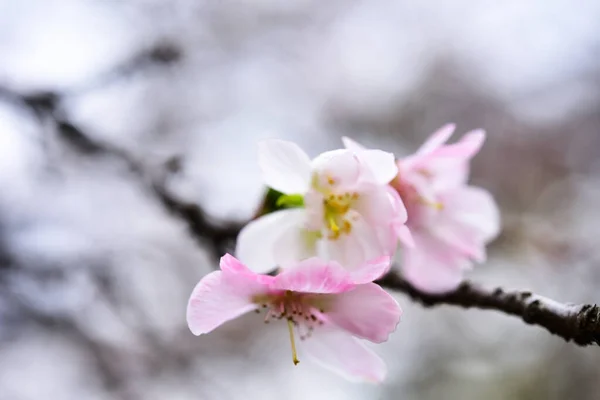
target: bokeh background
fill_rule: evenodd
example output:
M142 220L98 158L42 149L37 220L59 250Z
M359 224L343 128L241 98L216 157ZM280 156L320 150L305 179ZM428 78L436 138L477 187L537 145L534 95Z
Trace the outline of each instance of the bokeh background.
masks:
M480 127L488 131L488 141L473 163L472 182L493 192L502 210L503 234L490 246L490 260L468 276L487 285L529 289L564 302L600 302L600 4L599 0L509 0L500 2L489 0L228 0L0 0L0 400L309 399L502 399L600 399L600 349L578 348L520 320L493 312L443 307L425 310L400 294L396 295L406 314L389 342L375 349L389 364L389 377L383 386L351 383L307 363L292 366L284 327L266 326L252 314L199 339L190 335L184 321L186 301L195 282L215 267L218 254L231 247L231 231L258 208L263 189L256 163L256 141L265 137L294 139L311 154L339 147L342 134L404 156L415 150L432 131L448 122L456 122L460 133Z

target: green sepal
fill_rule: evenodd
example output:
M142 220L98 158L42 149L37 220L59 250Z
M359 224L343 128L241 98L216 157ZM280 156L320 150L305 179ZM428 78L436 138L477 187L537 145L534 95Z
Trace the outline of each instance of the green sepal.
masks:
M295 208L304 206L304 197L299 194L295 194L287 195L283 194L277 198L276 203L276 207L281 208Z

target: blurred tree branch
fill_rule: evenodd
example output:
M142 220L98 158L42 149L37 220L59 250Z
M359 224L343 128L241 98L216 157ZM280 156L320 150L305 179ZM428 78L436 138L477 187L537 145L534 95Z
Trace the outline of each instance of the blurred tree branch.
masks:
M133 173L138 176L145 187L171 213L181 218L187 225L192 237L200 242L208 243L214 256L218 257L229 249L243 224L232 222L221 224L212 221L198 205L180 200L165 188L164 175L156 176L150 173L134 156L119 148L95 139L67 120L60 109L61 103L65 97L94 89L112 81L151 67L170 65L180 60L183 56L181 50L171 43L161 42L149 48L144 49L124 63L102 75L90 83L72 88L60 93L51 91L32 93L20 93L9 88L0 86L0 99L4 98L28 110L43 123L49 120L53 123L59 138L80 153L90 156L109 156L121 162ZM176 162L175 158L166 163L164 172L170 172Z

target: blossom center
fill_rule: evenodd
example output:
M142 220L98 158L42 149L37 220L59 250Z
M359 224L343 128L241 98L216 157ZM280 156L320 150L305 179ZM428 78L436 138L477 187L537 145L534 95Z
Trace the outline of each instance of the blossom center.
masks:
M330 239L335 240L339 238L341 234L347 234L351 232L352 228L352 222L348 215L348 211L351 209L352 205L359 197L358 193L355 192L351 193L348 192L343 194L330 194L324 197L323 201L325 226L329 232L328 237Z
M315 327L324 324L323 316L325 312L325 300L322 295L293 292L288 290L288 291L261 296L253 299L256 304L260 304L265 313L264 322L269 323L271 319L286 319L288 327L292 352L292 358L295 365L299 363L296 350L295 342L294 329L298 332L301 341L310 338ZM257 309L256 312L260 313L262 309Z

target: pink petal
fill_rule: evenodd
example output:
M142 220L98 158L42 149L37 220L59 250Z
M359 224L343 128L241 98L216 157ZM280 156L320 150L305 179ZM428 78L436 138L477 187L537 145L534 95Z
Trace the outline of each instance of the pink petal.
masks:
M220 269L227 273L238 274L255 275L255 273L250 270L243 264L237 259L227 252L226 254L221 257L220 262Z
M329 309L325 315L330 322L355 336L379 343L386 341L399 323L402 312L396 300L379 286L373 283L366 283L351 290L337 295L333 298Z
M321 154L312 161L312 166L318 178L318 185L322 188L326 188L330 190L345 190L349 188L353 188L356 184L360 176L361 172L359 161L352 151L344 149L329 151Z
M423 144L417 151L416 154L420 155L424 155L430 153L446 143L447 141L453 133L456 127L455 124L448 124L443 126L432 134Z
M388 256L382 256L368 261L359 267L355 270L350 272L351 278L355 284L364 284L369 283L379 278L386 273L390 269L391 263L391 258Z
M281 210L261 217L247 224L240 232L237 239L235 253L238 258L254 272L262 273L266 273L274 269L278 264L275 255L275 244L283 234L293 227L298 227L298 224L305 212L304 209L299 208L297 209Z
M455 222L467 226L476 231L482 241L487 242L491 240L497 236L500 230L500 216L498 208L495 201L489 192L481 188L470 186L466 186L455 190L444 193L442 199L445 209L444 215Z
M457 142L453 144L443 146L434 152L436 157L448 157L459 158L464 160L468 160L478 153L482 146L485 139L485 131L481 130L476 130L466 134Z
M416 245L412 248L403 248L403 254L402 273L403 277L420 290L432 293L439 293L449 291L454 289L459 285L462 280L464 270L470 267L471 263L467 257L463 255L461 251L454 248L441 240L421 232L413 232L413 238Z
M462 160L458 158L436 158L427 166L435 178L430 186L436 193L458 187L467 183L470 170L468 161Z
M245 265L229 253L226 253L220 260L220 269L227 275L246 275L249 279L264 283L270 283L274 279L272 276L264 275L260 275L252 271Z
M423 170L427 173L431 174L431 171L424 168L428 166L427 165L421 169L418 168L414 169L406 169L402 175L401 173L401 179L395 183L397 189L400 190L404 197L403 201L407 203L414 201L417 197L409 195L414 191L421 199L434 204L437 200L437 196L432 178L428 177L423 174Z
M357 339L341 331L316 329L311 337L301 343L301 348L302 354L308 355L317 363L327 369L339 374L347 379L354 381L366 381L374 383L382 382L385 378L386 374L386 365L380 357Z
M310 159L302 149L294 143L281 140L266 140L259 142L259 165L262 171L264 182L270 187L281 192L288 194L305 193L309 188L311 177L311 172Z
M402 245L409 247L414 247L415 245L414 240L411 233L409 229L406 225L398 225L400 226L395 226L395 231L398 238Z
M410 168L402 167L411 173L406 179L410 179L413 185L418 185L414 180L422 170L431 177L427 182L428 189L438 192L466 184L469 172L469 161L480 149L485 139L485 132L482 130L477 130L464 135L459 142L449 145L445 145L415 160L409 164ZM424 186L420 185L419 193L425 197Z
M351 289L354 285L352 280L348 271L339 264L333 261L327 262L315 257L303 261L285 270L275 277L270 286L272 290L288 290L297 292L312 293L339 293Z
M435 236L466 256L478 262L484 262L486 258L485 244L477 230L466 224L462 224L452 220L444 220L440 219L432 229Z
M187 322L192 334L198 335L210 332L222 324L258 307L253 301L254 296L268 291L267 285L259 279L255 279L249 275L243 274L227 273L220 271L214 271L203 278L194 288L189 300L187 308Z
M482 263L486 261L487 257L486 246L474 236L472 232L464 227L456 226L451 228L448 235L443 236L438 232L436 235L455 248L465 256L478 263Z

